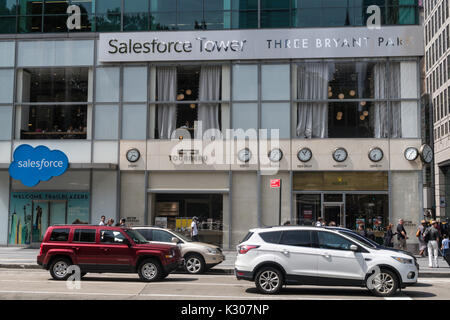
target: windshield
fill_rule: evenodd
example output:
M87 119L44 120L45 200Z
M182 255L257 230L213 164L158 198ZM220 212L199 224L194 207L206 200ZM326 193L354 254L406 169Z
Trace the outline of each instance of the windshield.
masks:
M140 233L130 229L126 229L125 231L130 238L137 244L144 244L149 243Z
M182 239L184 241L188 242L192 242L192 240L179 233L175 231L170 231L173 233L178 237Z
M378 249L379 247L379 245L375 242L371 240L353 232L349 231L343 231L339 230L339 232L344 234L359 242L364 244L372 248Z

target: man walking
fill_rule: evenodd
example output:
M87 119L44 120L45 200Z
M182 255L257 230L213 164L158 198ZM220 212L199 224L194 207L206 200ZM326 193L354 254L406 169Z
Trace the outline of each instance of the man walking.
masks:
M198 227L197 222L198 224L198 218L194 216L191 225L191 237L192 241L199 241L198 236Z
M99 225L101 226L105 225L105 221L106 217L103 215L101 217L101 221L100 219Z
M431 227L427 229L425 236L424 235L425 240L428 240L427 248L428 248L429 263L429 267L432 268L438 268L438 250L439 236L439 232L437 228L437 224L436 220L431 222Z
M404 224L404 220L403 219L399 219L399 223L397 227L397 233L398 245L398 249L407 251L406 250L406 240L408 239L406 231L403 224Z

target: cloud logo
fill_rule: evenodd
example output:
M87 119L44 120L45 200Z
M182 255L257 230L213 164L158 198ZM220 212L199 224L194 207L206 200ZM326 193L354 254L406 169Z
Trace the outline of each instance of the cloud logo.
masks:
M9 168L9 172L11 177L22 182L25 186L32 187L36 185L41 181L48 181L53 177L62 175L67 169L69 165L68 157L62 152L58 150L51 150L45 146L38 146L35 148L27 144L17 147L13 156L14 159Z

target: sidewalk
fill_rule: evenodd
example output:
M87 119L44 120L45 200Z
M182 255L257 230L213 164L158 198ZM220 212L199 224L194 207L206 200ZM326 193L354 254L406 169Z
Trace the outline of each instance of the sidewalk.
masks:
M31 249L24 247L0 247L0 268L10 268L33 269L40 269L36 262L36 258L39 252L39 249ZM420 268L419 273L419 277L446 277L450 278L450 267L442 257L439 257L438 262L439 268L428 268L428 258L417 258ZM234 274L234 264L237 253L236 251L224 251L226 260L209 271L211 273L230 274Z

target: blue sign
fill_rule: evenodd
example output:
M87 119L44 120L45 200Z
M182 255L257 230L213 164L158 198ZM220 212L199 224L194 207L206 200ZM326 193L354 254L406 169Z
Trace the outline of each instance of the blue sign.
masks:
M51 150L45 146L38 146L35 148L27 144L17 147L15 151L14 150L13 161L8 169L11 177L22 182L25 186L32 187L36 185L41 181L48 181L53 177L62 175L67 169L69 165L68 157L62 152L58 150Z

